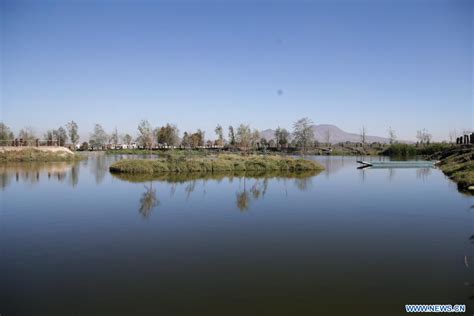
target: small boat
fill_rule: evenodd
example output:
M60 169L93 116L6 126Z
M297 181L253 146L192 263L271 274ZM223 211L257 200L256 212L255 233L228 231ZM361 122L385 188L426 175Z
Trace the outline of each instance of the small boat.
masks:
M369 167L374 168L431 168L435 167L436 161L425 161L421 160L417 161L364 161L358 160L357 162L362 165L358 168L365 168Z

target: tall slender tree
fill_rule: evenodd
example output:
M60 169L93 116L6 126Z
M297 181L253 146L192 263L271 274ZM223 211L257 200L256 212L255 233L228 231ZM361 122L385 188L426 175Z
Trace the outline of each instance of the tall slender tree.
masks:
M235 146L236 142L236 139L234 130L233 126L229 126L229 135L228 133L229 138L229 142L231 146Z
M76 148L76 144L77 144L79 140L78 127L77 123L72 120L72 121L67 123L66 126L68 132L69 138L70 139L74 149Z
M223 128L222 127L220 124L218 124L215 129L216 137L217 135L217 145L219 146L223 146L224 144Z
M390 144L394 144L396 141L396 137L397 139L395 131L391 128L393 127L389 127L388 131L389 141Z

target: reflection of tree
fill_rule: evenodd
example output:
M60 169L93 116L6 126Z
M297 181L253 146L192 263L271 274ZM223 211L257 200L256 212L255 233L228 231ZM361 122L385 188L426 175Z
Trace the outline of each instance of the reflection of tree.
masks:
M190 196L192 192L194 192L196 184L196 180L192 180L194 181L190 181L185 188L186 196L186 201L188 201Z
M240 211L244 211L248 210L250 202L250 200L248 192L244 191L236 194L237 199L235 200L237 201L236 204Z
M390 182L394 179L395 173L395 169L393 168L388 168L389 175L388 177Z
M14 177L17 182L27 183L31 185L37 185L45 175L50 179L56 180L62 182L66 179L68 174L70 174L69 178L73 178L71 185L76 185L78 181L78 163L62 162L51 162L47 163L33 162L29 163L24 162L20 163L11 163L0 166L0 189L6 188Z
M253 199L254 200L263 199L268 189L270 179L275 179L283 181L286 193L288 196L287 187L288 179L294 179L295 186L300 190L305 190L309 189L312 183L311 178L317 175L320 172L312 171L301 171L297 172L281 171L260 171L250 172L245 172L178 172L174 172L151 175L145 174L128 174L112 173L113 177L126 181L133 182L161 181L175 185L178 183L185 185L184 190L186 194L186 200L189 200L190 196L195 190L199 180L202 180L203 194L206 195L206 182L209 180L221 181L226 178L231 184L235 178L243 183L243 191L239 190L236 194L236 206L242 211L248 210ZM247 181L256 180L248 189ZM146 192L140 203L144 202ZM176 188L172 188L173 193ZM147 193L152 195L152 191Z
M151 214L152 210L159 205L159 201L156 195L156 190L152 187L152 183L151 182L149 187L145 186L145 191L142 195L141 199L140 200L140 205L139 212L144 218L148 218Z
M243 181L243 187L244 187L242 192L237 192L236 195L236 204L240 211L244 211L248 210L250 202L249 195L246 189L246 179L244 176Z
M268 178L264 178L262 182L260 179L256 179L255 183L250 187L250 194L246 188L246 184L247 178L243 178L244 187L243 191L236 193L236 204L240 211L245 211L249 209L252 197L254 201L264 197L266 192L268 188Z
M96 184L100 184L103 180L108 171L106 156L102 154L100 154L95 157L95 163L91 164L92 170L95 176Z
M360 169L360 174L359 172L360 179L362 183L365 183L366 178L365 169Z
M69 178L70 180L70 184L74 187L78 184L79 178L79 165L73 165L71 169Z
M251 188L250 191L251 192L254 199L258 199L262 194L262 191L259 186L259 180L257 180Z
M431 173L431 168L418 168L416 171L416 176L419 180L420 179L424 181L427 180L428 177Z
M294 180L296 187L302 191L306 191L310 186L311 188L312 182L311 178L298 178Z
M10 181L10 177L7 173L3 172L0 175L0 188L3 190L9 185Z

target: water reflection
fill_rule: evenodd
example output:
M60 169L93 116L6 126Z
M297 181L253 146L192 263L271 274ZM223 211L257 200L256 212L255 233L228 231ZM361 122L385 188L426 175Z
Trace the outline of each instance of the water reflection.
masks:
M272 178L279 179L304 179L316 176L321 172L317 171L301 171L297 172L281 171L254 171L250 172L240 171L235 172L200 172L178 173L163 173L158 175L142 174L128 174L112 173L112 176L118 179L130 182L137 182L160 181L170 183L187 183L191 181L200 180L204 181L209 180L214 180L218 182L227 179L231 182L235 179L249 178L254 179L268 179Z
M139 212L144 218L149 218L153 209L156 208L159 204L159 200L157 197L156 193L156 189L153 188L153 183L151 182L149 186L145 186L145 191L142 195L140 199L140 203Z
M46 178L49 180L56 180L62 183L67 179L68 185L75 187L79 181L79 176L80 162L66 162L44 163L31 163L12 163L0 165L0 189L3 190L7 188L13 181L27 183L31 185L37 185L42 179Z
M187 301L191 313L203 306L213 306L217 302L219 311L235 308L234 298L244 293L249 306L276 314L294 314L294 306L318 306L327 302L346 304L358 315L372 308L374 300L387 307L387 314L397 314L405 302L445 302L470 303L466 298L474 297L474 258L473 199L460 194L439 170L419 171L412 169L370 169L358 171L355 157L313 157L325 164L328 170L315 177L316 173L290 174L272 173L194 174L167 174L160 177L113 175L106 169L113 161L122 157L93 154L86 160L74 165L69 163L31 165L27 163L14 167L0 166L2 214L0 244L2 251L0 270L5 272L1 281L13 291L0 291L3 314L17 314L22 308L50 315L65 315L65 309L50 310L51 306L72 307L77 300L84 301L94 297L84 315L110 308L111 301L117 303L120 310L139 309L138 314L146 314L156 310L162 314L177 314L173 308L176 302ZM314 310L302 310L297 314L316 314ZM94 286L90 287L90 274L94 275ZM278 300L282 293L287 293L285 300ZM168 291L175 288L187 291ZM52 287L43 284L59 284Z
M419 168L417 169L416 170L416 175L417 179L421 179L424 183L426 181L431 173L432 168Z
M465 285L469 287L474 287L474 280L472 274L472 262L474 250L474 231L473 220L472 216L473 216L472 212L474 211L474 205L472 205L466 210L469 214L469 222L470 220L467 236L468 236L464 253L464 265L468 272L467 277L468 278L465 282ZM474 295L470 295L468 299L470 300L474 300ZM471 292L472 294L472 289Z
M209 180L220 182L225 179L231 183L236 179L240 180L240 184L235 196L235 205L241 211L248 211L252 202L264 198L269 186L269 179L282 179L286 185L288 179L294 179L293 185L303 192L312 186L312 178L319 173L315 171L295 172L284 172L280 171L268 172L257 171L257 172L203 173L196 172L190 173L170 173L158 175L141 175L119 174L112 174L114 177L124 181L133 182L150 182L150 186L145 186L145 190L141 195L139 202L139 212L144 218L148 218L151 214L152 210L159 206L159 199L153 185L154 181L170 183L170 196L173 197L176 191L177 184L184 184L185 200L188 201L200 182L202 186L204 196L206 193L206 182Z

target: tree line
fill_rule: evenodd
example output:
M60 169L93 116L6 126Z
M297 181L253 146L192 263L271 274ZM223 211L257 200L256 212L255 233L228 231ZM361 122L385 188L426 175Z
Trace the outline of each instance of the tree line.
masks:
M193 132L185 130L181 137L177 125L169 123L159 127L153 127L147 119L141 120L137 127L137 137L127 134L119 134L116 127L111 133L107 133L101 124L95 124L88 140L84 141L80 147L84 149L100 149L123 144L129 146L135 143L137 147L149 149L157 147L165 147L198 148L202 147L235 148L247 150L266 148L298 148L304 151L313 147L320 146L320 141L316 140L312 126L314 121L305 117L294 122L291 131L278 126L274 132L272 139L267 140L258 129L253 129L247 124L240 124L235 127L231 125L225 128L219 124L214 129L215 134L207 139L204 131L200 129ZM75 148L80 141L77 122L71 121L66 124L55 129L48 129L41 138L42 144L64 146L69 143ZM38 138L32 127L25 127L20 130L16 138L23 140L24 144L33 145ZM14 134L6 124L0 122L0 141L2 145L11 143L15 138ZM432 138L431 134L425 129L417 131L416 137L420 144L429 144ZM396 132L390 127L387 131L389 143L393 144L397 142ZM324 133L322 143L331 147L331 132L328 128ZM367 144L367 129L364 125L359 132L361 144Z
M177 125L168 123L164 126L153 128L147 119L141 120L137 127L138 136L134 138L129 134L119 134L116 127L111 133L107 133L101 124L96 123L88 140L83 142L81 146L85 149L91 148L96 149L101 149L111 145L117 145L121 144L130 145L135 142L139 147L149 149L159 146L188 148L211 147L233 147L245 150L256 149L264 147L284 147L290 145L300 147L304 150L314 145L314 133L311 127L313 123L309 118L302 118L293 124L293 134L284 128L278 127L275 132L274 139L268 141L263 137L258 129L252 129L249 125L243 124L236 126L228 126L226 139L224 128L219 124L215 127L215 140L207 139L204 131L200 129L194 132L185 131L181 138ZM74 148L79 142L78 124L72 121L55 129L48 129L40 139L32 127L22 128L16 137L7 125L0 121L0 143L9 145L15 138L23 140L23 144L34 145L37 139L43 144L64 146L70 143Z
M0 122L0 145L9 145L16 139L22 140L22 144L29 145L35 145L37 140L48 145L54 145L65 146L70 139L70 143L74 146L78 143L79 139L78 126L76 122L72 121L56 129L48 129L40 139L32 127L23 127L18 133L17 138L8 126L2 122Z

